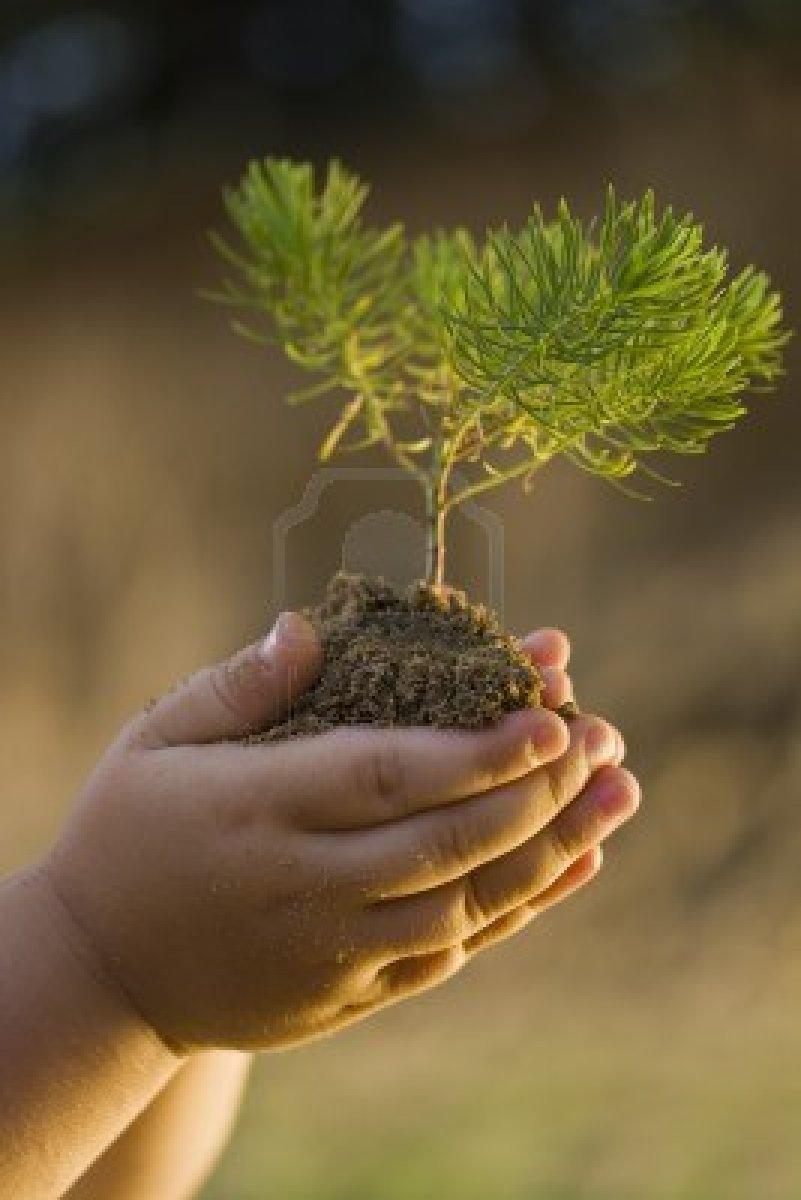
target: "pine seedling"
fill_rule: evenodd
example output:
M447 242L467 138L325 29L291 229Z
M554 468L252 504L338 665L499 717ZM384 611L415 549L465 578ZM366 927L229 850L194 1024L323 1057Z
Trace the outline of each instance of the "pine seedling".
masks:
M446 519L458 504L517 478L527 486L537 471L558 456L638 497L646 496L636 477L671 483L652 462L658 453L702 454L714 434L730 429L745 412L745 390L769 390L781 373L781 351L789 335L782 330L781 300L766 275L750 266L730 277L726 250L703 246L703 229L690 214L679 216L669 207L659 213L650 190L640 200L621 202L609 186L601 217L584 225L562 199L552 220L535 207L520 229L490 228L480 243L462 228L409 239L400 223L378 230L362 220L368 187L334 160L318 188L311 165L269 158L251 163L238 187L225 192L225 207L239 237L235 248L215 234L214 243L235 274L214 297L243 312L233 323L236 330L263 345L277 345L315 381L288 397L292 404L327 398L337 409L319 451L320 459L377 446L421 484L426 499L428 583L444 583Z

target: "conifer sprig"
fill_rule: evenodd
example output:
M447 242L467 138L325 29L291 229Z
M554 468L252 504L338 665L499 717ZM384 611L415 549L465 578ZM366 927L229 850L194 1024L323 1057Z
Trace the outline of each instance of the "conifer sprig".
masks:
M429 527L429 576L442 582L445 518L455 504L516 477L524 480L557 454L618 485L636 472L662 479L649 460L655 452L702 453L713 434L729 429L745 411L742 397L747 388L767 390L781 373L781 351L789 335L781 330L781 301L765 274L749 267L730 279L726 251L704 247L702 225L667 208L658 214L652 191L638 201L620 202L610 186L601 218L585 226L562 200L552 221L536 207L520 229L492 228L480 244L461 228L408 240L400 223L376 230L362 221L367 187L335 161L318 188L310 165L268 159L251 163L238 188L225 192L225 205L242 244L235 250L215 234L213 242L239 278L226 281L216 298L250 313L250 323L237 319L234 328L265 344L277 344L317 381L289 398L294 403L334 393L343 403L320 448L320 457L379 444L425 487ZM455 465L473 468L473 476L453 489Z
M530 428L586 469L613 478L633 473L648 454L664 448L679 453L702 453L712 435L730 427L746 411L740 397L751 382L771 383L779 373L785 336L780 331L781 305L766 276L749 267L727 284L727 255L718 248L702 249L702 228L690 216L676 217L669 207L658 217L651 191L638 202L619 204L610 187L602 220L586 231L562 200L555 220L547 223L537 207L520 231L492 230L477 264L466 264L466 282L460 303L450 315L454 361L479 408L499 398L525 412Z

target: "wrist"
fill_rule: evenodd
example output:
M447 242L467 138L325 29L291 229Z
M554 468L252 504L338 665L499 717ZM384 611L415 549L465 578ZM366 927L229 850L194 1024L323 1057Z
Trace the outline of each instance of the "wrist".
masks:
M167 1048L104 971L91 946L60 901L40 864L0 883L0 1145L9 1155L0 1154L0 1193L26 1196L33 1200L62 1194L173 1078L181 1061Z
M24 898L25 909L31 913L31 920L45 924L63 962L68 965L71 974L87 992L97 997L109 1011L115 1012L121 1025L150 1049L149 1057L176 1070L184 1060L184 1055L168 1044L141 1011L133 998L113 972L113 965L98 946L65 897L49 855L19 874L14 881Z

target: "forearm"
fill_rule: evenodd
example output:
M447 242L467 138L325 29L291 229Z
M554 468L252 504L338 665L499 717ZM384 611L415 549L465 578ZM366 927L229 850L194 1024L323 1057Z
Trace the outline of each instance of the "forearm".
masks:
M170 1081L180 1063L107 979L80 932L37 870L9 878L0 885L0 1197L51 1200L61 1196Z
M102 1156L68 1194L70 1200L182 1200L193 1195L210 1171L226 1142L238 1110L251 1060L249 1055L224 1051L208 1051L189 1060L136 1120Z

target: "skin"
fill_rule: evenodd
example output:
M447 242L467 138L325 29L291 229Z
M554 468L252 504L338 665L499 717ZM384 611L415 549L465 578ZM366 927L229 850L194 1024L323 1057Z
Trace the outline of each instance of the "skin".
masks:
M252 1056L232 1051L209 1051L192 1056L136 1120L109 1148L68 1194L70 1200L176 1200L194 1195L210 1172L230 1134L240 1105Z
M447 979L476 953L509 936L590 879L600 867L600 843L638 806L638 784L621 766L621 735L600 718L581 716L569 725L545 710L521 711L482 733L349 729L285 743L245 745L231 740L280 718L290 697L311 684L320 668L320 649L310 625L285 613L268 640L192 677L128 724L100 761L54 847L32 868L4 882L0 899L0 1194L50 1200L74 1186L73 1197L190 1196L225 1138L251 1053L291 1046L331 1032ZM569 693L564 636L543 630L529 641L530 652L546 669L549 703L561 703ZM146 1176L143 1147L161 1147ZM198 1106L214 1085L218 1097L209 1110Z

